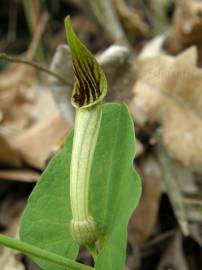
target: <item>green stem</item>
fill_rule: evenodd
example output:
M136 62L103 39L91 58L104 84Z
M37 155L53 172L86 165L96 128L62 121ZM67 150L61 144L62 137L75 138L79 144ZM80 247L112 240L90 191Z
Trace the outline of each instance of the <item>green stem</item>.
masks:
M79 263L72 261L74 260L67 259L59 255L34 246L21 241L16 240L4 235L0 234L0 245L6 246L6 247L17 250L21 252L26 255L35 257L39 259L43 259L59 266L65 267L70 270L91 270L94 268Z
M74 136L74 140L73 144L70 175L70 194L72 213L73 218L71 224L72 232L75 238L79 244L89 245L96 241L97 235L97 230L95 222L93 218L90 214L88 205L89 201L89 183L90 175L92 164L93 157L96 145L100 126L102 111L101 106L101 102L89 108L84 108L76 109L76 116Z

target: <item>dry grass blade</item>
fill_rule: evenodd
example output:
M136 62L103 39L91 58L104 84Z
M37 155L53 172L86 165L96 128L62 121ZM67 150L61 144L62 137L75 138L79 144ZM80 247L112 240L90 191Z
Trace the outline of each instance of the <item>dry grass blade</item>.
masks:
M165 148L161 142L158 136L157 137L157 144L156 151L158 159L162 169L164 179L166 186L166 190L175 213L178 222L184 236L188 236L189 234L189 228L187 218L186 210L183 201L183 197L177 185L177 183L175 179L175 175L172 166L172 161L167 152Z

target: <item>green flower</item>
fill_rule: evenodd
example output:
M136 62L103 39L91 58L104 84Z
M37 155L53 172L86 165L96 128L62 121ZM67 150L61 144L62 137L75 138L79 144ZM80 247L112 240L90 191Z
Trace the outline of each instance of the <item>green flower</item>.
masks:
M107 83L105 75L102 69L95 58L91 53L81 42L77 37L74 32L71 25L70 21L70 17L68 16L65 21L65 23L67 34L67 38L69 46L71 50L73 65L74 66L75 80L74 85L71 102L74 107L79 108L81 107L84 108L92 106L102 101L106 94L107 90Z

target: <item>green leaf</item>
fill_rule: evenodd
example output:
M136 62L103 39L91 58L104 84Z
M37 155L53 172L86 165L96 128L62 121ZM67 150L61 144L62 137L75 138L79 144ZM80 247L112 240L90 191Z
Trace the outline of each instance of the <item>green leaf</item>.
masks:
M101 249L96 261L95 270L123 270L125 261L127 234L127 228L129 217L136 206L140 196L141 188L139 179L133 168L133 163L135 147L133 124L125 105L111 104L103 105L103 113L100 131L94 156L90 182L90 207L91 213L97 223L100 230L100 239ZM70 227L71 214L69 196L69 181L70 159L72 144L72 134L68 138L64 148L59 154L54 157L41 177L30 197L29 201L22 220L20 235L22 240L29 243L62 256L73 259L77 255L78 248L70 233ZM43 269L50 270L58 270L43 261L38 260Z
M124 270L126 250L127 238L127 228L129 219L134 209L138 204L141 192L141 186L139 178L133 167L133 163L135 152L135 144L134 129L132 120L125 105L117 105L105 105L105 109L103 113L103 118L101 131L99 136L92 167L91 178L90 208L93 216L98 225L101 230L101 235L100 240L102 247L96 261L96 270Z
M20 231L20 236L21 240L46 250L74 260L78 252L78 247L70 233L70 228L71 214L69 192L69 177L72 140L72 133L68 138L68 139L62 151L53 158L46 169L41 176L30 197L21 222ZM55 266L46 262L37 259L36 262L43 268L47 270L51 269L56 270ZM57 270L64 269L58 267Z
M107 90L107 81L104 73L102 69L98 63L96 59L86 47L78 38L74 32L70 20L69 15L65 20L65 25L67 34L67 38L68 42L71 52L74 69L75 77L74 87L71 101L73 106L77 108L83 108L92 106L100 102L105 97Z

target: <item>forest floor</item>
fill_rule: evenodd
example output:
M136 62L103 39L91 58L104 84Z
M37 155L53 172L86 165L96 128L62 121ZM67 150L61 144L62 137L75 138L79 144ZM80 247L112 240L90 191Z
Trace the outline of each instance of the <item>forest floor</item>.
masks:
M96 56L105 71L108 81L108 89L107 102L118 102L127 104L134 121L137 139L135 164L142 181L143 191L140 204L130 220L126 270L200 270L202 265L202 34L202 2L195 0L137 0L103 0L93 1L89 0L9 1L0 2L0 232L17 238L21 216L27 200L39 177L55 153L61 149L65 137L74 125L74 113L70 103L73 80L73 70L70 56L67 48L64 18L70 13L73 27L82 41ZM0 248L0 270L40 270L28 257L11 250ZM86 250L81 250L78 261L92 263Z

